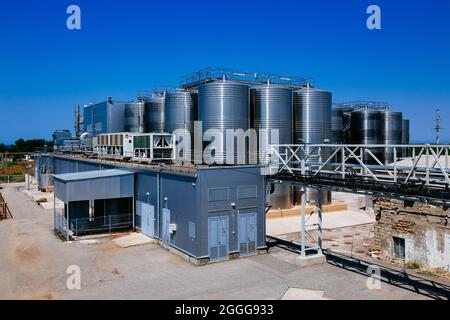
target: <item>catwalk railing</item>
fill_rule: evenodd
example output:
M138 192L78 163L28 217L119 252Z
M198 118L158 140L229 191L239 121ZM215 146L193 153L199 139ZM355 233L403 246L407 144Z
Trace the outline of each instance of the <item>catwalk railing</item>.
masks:
M348 191L358 193L364 193L415 200L427 200L434 202L446 204L450 202L450 167L450 145L366 145L344 144L300 144L296 145L270 145L266 160L266 174L277 180L287 180L299 185L309 187L324 188L339 191Z

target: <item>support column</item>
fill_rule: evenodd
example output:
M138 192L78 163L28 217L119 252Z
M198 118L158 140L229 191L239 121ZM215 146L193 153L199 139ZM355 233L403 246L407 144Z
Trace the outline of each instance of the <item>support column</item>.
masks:
M323 247L322 242L323 244L323 227L322 212L323 198L322 189L319 189L318 192L318 202L317 206L318 212L318 237L317 241L318 245L318 253L322 254Z
M326 262L325 256L322 253L322 198L321 191L319 188L318 215L318 224L319 228L318 241L318 250L317 254L306 255L306 245L305 241L306 229L306 189L302 187L301 202L301 220L302 224L301 231L301 255L296 258L296 264L301 267L305 267Z
M68 200L67 207L67 221L66 219L67 224L66 229L67 227L66 234L66 240L69 241L70 239L70 234L69 236L70 230L70 203Z
M302 257L306 257L306 246L305 242L306 226L306 190L305 188L301 188L301 242L301 255Z

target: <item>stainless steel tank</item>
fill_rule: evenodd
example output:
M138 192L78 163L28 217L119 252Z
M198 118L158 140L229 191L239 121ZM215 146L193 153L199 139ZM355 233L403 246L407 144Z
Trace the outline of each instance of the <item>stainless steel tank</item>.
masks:
M258 158L260 163L263 162L268 150L268 144L274 143L277 144L291 144L293 135L293 125L292 90L288 88L268 85L251 88L250 93L250 103L251 127L257 131L259 144L258 149ZM286 184L273 184L273 192L270 196L270 204L273 209L288 209L293 207L293 197L292 188ZM278 141L272 141L270 131L272 129L278 130Z
M192 135L193 130L194 122L197 118L198 97L197 93L185 91L178 91L174 92L167 92L165 99L165 112L164 116L165 122L165 131L171 133L177 129L185 129L189 131Z
M344 143L344 112L342 109L334 108L332 110L332 143L337 143L341 144Z
M198 93L199 121L202 121L203 129L203 133L210 129L215 129L220 130L223 134L223 150L217 150L213 153L213 157L217 163L226 163L226 147L227 143L225 135L225 130L230 129L241 129L246 132L249 127L249 86L225 80L223 81L217 81L199 86ZM237 155L235 151L234 158L234 164L237 164Z
M332 109L332 93L308 87L294 92L293 102L294 110L294 144L306 143L307 144L322 144L331 141ZM318 191L313 189L307 189L307 201L318 201ZM331 192L325 191L322 198L325 205L331 202ZM323 149L321 156L324 161L330 156L331 149ZM310 161L319 161L318 156L310 157ZM309 153L312 149L307 147L305 152Z
M351 113L350 143L355 144L383 144L382 135L382 111L364 108L356 110ZM384 148L371 148L370 150L380 162L384 163ZM366 152L364 155L364 162L370 164L378 164L370 154Z
M154 94L153 96L145 99L145 132L164 132L165 110L165 94Z
M145 111L145 103L142 101L137 101L135 102L130 102L125 104L124 113L124 128L125 132L138 133L145 133L145 121L144 117Z
M410 120L404 119L402 121L402 144L406 145L410 143ZM408 148L402 148L402 156L403 158L407 158L409 156L408 152L409 152Z
M170 133L174 133L175 130L184 130L191 135L190 142L191 146L189 150L177 151L176 155L176 159L188 161L192 160L192 151L194 147L194 123L197 119L198 109L198 94L193 92L183 91L176 91L174 92L167 92L165 99L165 122L164 127L166 132ZM180 135L184 135L184 132L177 131L177 145L184 137L180 138Z
M395 112L388 110L384 110L382 113L382 140L384 144L392 145L393 144L402 144L402 137L403 117L401 112ZM384 151L384 164L391 164L394 160L394 148L390 148L386 147ZM401 152L402 152L401 148L396 148L397 160L402 156Z

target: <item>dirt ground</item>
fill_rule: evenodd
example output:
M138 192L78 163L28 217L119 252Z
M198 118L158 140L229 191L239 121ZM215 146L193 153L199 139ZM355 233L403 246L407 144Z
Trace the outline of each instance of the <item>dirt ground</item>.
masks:
M3 193L14 215L14 219L0 221L0 273L0 299L192 299L196 300L215 299L241 299L245 300L281 299L290 289L313 290L323 292L323 297L332 299L434 299L436 295L428 290L419 292L409 284L403 285L396 283L384 282L380 289L372 290L367 286L368 274L363 272L353 272L341 266L328 263L300 269L296 264L297 254L281 248L271 248L267 254L258 255L200 266L195 266L158 245L154 244L125 248L121 248L112 241L115 236L107 236L88 241L65 242L56 237L53 231L53 215L51 210L45 210L24 194L24 184L6 187ZM67 268L74 265L79 266L81 273L81 290L72 290L67 287ZM364 239L367 229L359 229L340 231L333 230L326 237L336 234L342 234L341 239L349 239L348 235L355 236L355 240ZM354 252L360 249L357 245L353 245Z

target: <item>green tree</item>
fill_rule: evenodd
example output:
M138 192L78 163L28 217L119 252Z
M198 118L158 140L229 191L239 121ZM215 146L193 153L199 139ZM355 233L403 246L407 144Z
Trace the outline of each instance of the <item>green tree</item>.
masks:
M36 150L37 149L41 149L45 147L43 146L47 146L50 150L54 144L50 141L46 141L45 139L33 139L29 140L19 139L14 142L16 143L11 147L11 152L22 153L32 152Z

